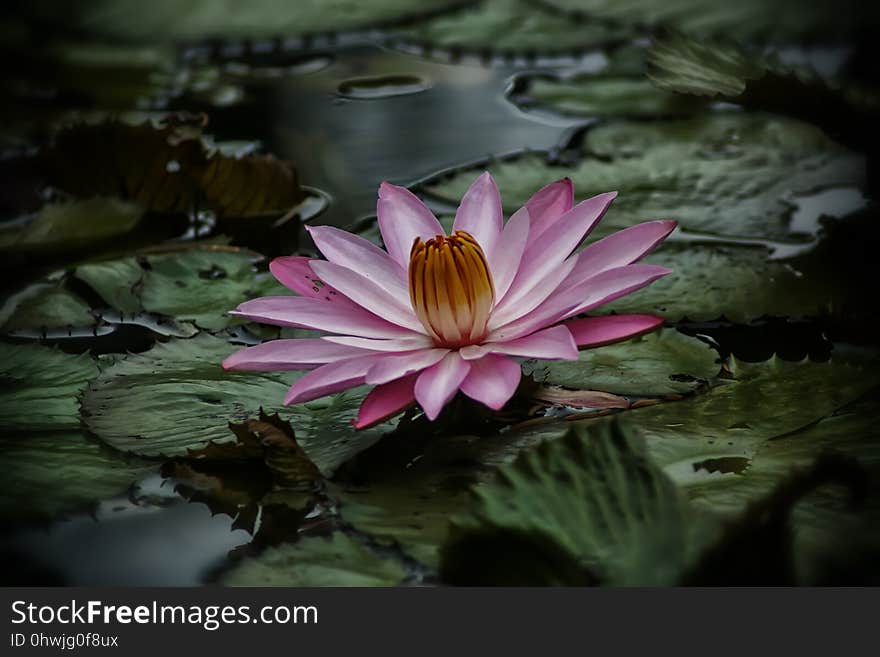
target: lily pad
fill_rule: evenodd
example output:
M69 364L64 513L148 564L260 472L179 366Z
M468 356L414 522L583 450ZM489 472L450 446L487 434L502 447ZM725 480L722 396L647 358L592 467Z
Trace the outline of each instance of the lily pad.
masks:
M140 221L144 211L136 204L113 198L97 198L47 205L29 222L20 228L0 230L0 251L22 253L42 253L76 249L103 242L131 231Z
M769 11L765 0L741 0L733 4L725 0L670 0L660 3L649 0L546 0L548 4L561 10L588 16L596 20L606 20L639 26L665 26L700 35L720 35L746 41L756 40L789 43L797 40L844 38L854 36L866 20L877 19L874 10L855 0L821 0L811 3L807 12L799 0L777 0Z
M523 0L484 0L453 12L441 14L410 26L396 30L394 34L408 41L435 47L479 52L514 53L541 53L548 54L595 48L626 40L632 33L628 28L589 22L573 26L570 18Z
M6 520L49 520L63 514L86 510L95 502L124 493L130 485L158 469L158 465L147 461L113 453L110 449L76 431L51 431L53 432L9 434L0 437L0 448L4 470L0 506L0 515Z
M549 361L531 360L524 363L524 371L544 383L576 389L589 389L623 395L652 397L689 392L716 377L720 369L717 352L701 340L686 336L673 329L665 329L629 341L582 351L578 361Z
M209 247L101 262L79 266L74 275L88 284L115 310L124 313L150 312L168 316L180 321L191 321L205 329L218 329L238 322L226 313L238 304L251 297L266 274L258 275L254 266L261 258L253 253L232 248L213 248Z
M597 230L597 236L651 219L675 219L688 231L740 238L785 239L792 236L790 221L793 195L842 186L862 186L865 174L865 159L830 141L820 130L806 124L770 115L725 112L684 120L638 123L617 121L589 130L580 149L581 160L572 166L551 165L543 155L531 154L488 165L498 184L507 214L515 211L548 180L570 176L580 199L611 190L619 190L618 198ZM442 200L456 204L472 180L474 171L464 170L451 177L426 185L423 191Z
M515 97L517 104L530 108L534 106L567 115L590 117L635 117L678 116L692 114L705 107L705 103L693 98L685 97L658 88L643 77L628 77L608 75L583 74L571 77L549 77L540 74L528 81L525 90Z
M880 373L868 362L858 362L839 357L823 363L784 361L776 357L762 363L747 363L731 359L734 380L721 381L709 390L677 402L656 405L627 412L628 420L643 432L652 458L682 485L699 483L705 479L728 475L723 472L743 471L768 441L803 428L829 415L880 383Z
M169 0L160 0L148 6L133 0L73 2L62 11L53 3L41 3L35 8L46 16L97 35L110 36L122 41L173 42L189 42L216 39L291 37L317 33L340 32L373 27L415 17L462 4L462 0L426 0L415 5L408 0L379 0L366 3L358 0L335 0L330 6L325 0L302 0L295 3L279 3L274 0L258 0L244 4L217 3L210 0L197 0L184 6Z
M240 458L247 451L229 428L229 424L257 418L261 408L267 413L277 413L293 427L296 441L323 473L332 472L338 465L368 446L391 427L387 423L356 433L351 425L366 390L358 389L286 408L281 404L287 389L301 373L226 372L220 367L220 362L238 348L218 337L203 334L188 340L170 340L142 354L132 354L116 361L88 386L83 396L83 421L91 431L115 449L144 456L197 456L209 447L212 457Z
M77 395L89 380L98 375L98 366L89 354L71 355L49 347L0 343L0 371L4 382L0 390L0 431L56 431L78 429L80 425Z
M24 329L48 329L73 327L78 328L95 326L97 320L87 303L80 297L66 288L58 276L51 276L44 282L32 284L7 299L0 313L0 320L4 332L9 333Z
M382 557L363 544L341 532L336 532L328 538L308 537L295 543L269 548L258 556L245 559L225 574L220 583L227 586L274 586L297 587L335 586L368 586L372 587L393 586L401 582L406 576L406 570L401 564L391 559Z
M844 302L852 296L851 292L819 263L772 260L766 247L667 244L643 261L668 267L674 272L633 295L625 296L603 307L602 311L651 313L660 315L671 321L687 318L696 321L711 320L724 317L733 322L745 323L766 315L798 317L829 315L846 306Z
M563 575L553 583L579 583L564 580L580 567L597 582L610 585L673 585L699 548L715 535L715 525L695 515L671 479L652 463L636 435L618 422L603 421L586 430L574 429L558 441L544 443L534 450L521 455L513 464L502 468L495 483L475 488L472 508L453 518L451 539L444 547L441 574L455 583L465 583L472 577L485 584L483 568L492 574L492 555L479 551L489 537L511 537L517 546L526 537L533 546L553 544L561 549L555 555L561 558Z

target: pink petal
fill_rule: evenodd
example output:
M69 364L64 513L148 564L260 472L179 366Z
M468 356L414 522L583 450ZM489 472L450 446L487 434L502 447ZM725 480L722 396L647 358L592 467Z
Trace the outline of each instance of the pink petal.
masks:
M449 351L442 360L420 374L414 388L415 397L430 420L435 420L444 407L456 393L471 368L471 363L463 360L456 351Z
M323 280L332 285L344 295L365 309L388 321L420 333L425 333L424 327L414 314L408 296L403 299L396 297L389 291L351 269L326 261L314 261L310 264L317 275Z
M577 263L577 258L569 258L561 263L544 277L536 281L535 285L528 289L520 288L515 294L512 289L492 312L488 324L490 330L505 325L530 312L539 306L570 278L573 269Z
M259 322L283 326L288 326L376 338L390 338L413 337L415 333L387 321L353 304L342 304L314 298L300 297L290 295L257 298L241 304L231 315L240 316Z
M521 377L521 368L519 364L506 357L497 355L489 355L481 359L471 362L471 369L461 384L460 389L464 394L494 410L500 410L514 394L519 384Z
M384 421L415 403L414 392L414 386L418 375L411 375L406 377L375 387L365 398L359 410L358 417L353 423L354 427L360 430Z
M487 258L491 258L502 232L503 215L499 191L492 177L487 171L477 178L464 195L457 210L452 230L462 230L472 235L481 246Z
M385 352L402 352L433 347L433 342L428 336L412 334L412 337L408 337L388 339L377 339L347 336L326 336L320 339L330 342L366 350Z
M553 323L591 309L642 288L661 277L671 273L669 269L653 265L636 264L607 270L577 285L560 290L552 295L540 306L530 313L491 332L487 339L491 341L505 341L521 337Z
M579 347L596 347L627 339L653 330L664 323L664 318L643 314L634 314L630 315L613 315L597 317L591 317L571 320L562 325L568 329Z
M574 190L571 180L566 177L544 187L537 192L526 202L526 206L531 216L531 234L535 239L573 207Z
M382 384L425 369L439 362L449 351L448 349L430 348L422 351L391 355L386 355L373 366L367 373L366 381L370 384Z
M225 359L222 364L225 370L273 371L311 369L319 365L368 354L365 350L349 346L331 343L319 338L309 338L305 339L284 339L274 340L258 345L239 350Z
M379 354L364 356L338 361L324 365L304 375L291 386L284 400L284 405L307 402L331 394L364 384L366 372L384 355Z
M437 219L421 200L405 188L383 182L379 188L379 199L377 203L378 224L383 241L390 256L407 271L409 264L411 248L416 237L426 240L437 235L443 235L445 232Z
M311 268L310 263L316 259L299 256L285 256L273 259L269 266L271 272L276 279L289 289L305 297L318 298L354 306L356 305L333 288L320 280Z
M652 251L676 228L677 222L669 220L658 220L639 224L614 233L596 242L589 245L578 254L578 262L569 278L574 282L578 282L609 269L634 263Z
M556 221L537 239L531 237L520 264L519 270L502 304L509 311L508 306L518 307L531 290L540 284L565 261L572 252L599 221L616 196L616 191L596 196L580 203ZM505 314L504 321L513 318ZM518 316L528 312L524 310ZM494 325L501 325L498 320Z
M530 227L530 218L529 211L524 207L512 215L505 225L498 243L489 259L489 263L495 289L496 303L502 299L508 290L517 272L529 237Z
M409 294L405 270L382 249L360 236L329 226L306 227L317 247L329 261L352 270L382 287L397 298L408 298Z
M488 342L481 345L472 345L461 349L461 354L464 359L469 360L481 357L486 354L495 353L527 358L577 360L579 356L577 346L571 333L565 325L558 325L538 331L527 336L506 342Z

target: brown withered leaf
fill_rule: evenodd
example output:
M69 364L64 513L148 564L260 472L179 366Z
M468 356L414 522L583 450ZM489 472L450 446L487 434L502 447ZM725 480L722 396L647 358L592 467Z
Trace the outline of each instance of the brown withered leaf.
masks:
M320 471L296 441L294 431L289 422L281 419L278 414L268 415L261 409L259 419L250 419L240 424L230 424L230 427L237 437L240 444L249 445L259 444L262 448L266 465L272 473L276 484L285 488L299 490L315 490L321 487L324 480Z
M247 154L238 156L224 154L205 140L202 131L208 120L204 115L171 115L157 124L149 121L135 125L112 119L96 124L76 124L59 131L51 144L40 153L40 164L48 183L79 199L99 196L116 197L135 201L147 210L160 213L190 212L197 205L204 205L222 218L241 218L287 214L305 198L293 165L269 155Z

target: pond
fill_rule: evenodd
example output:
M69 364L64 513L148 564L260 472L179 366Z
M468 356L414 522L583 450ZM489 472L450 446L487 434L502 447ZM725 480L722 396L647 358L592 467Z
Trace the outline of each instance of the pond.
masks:
M880 242L877 218L878 78L869 29L878 19L873 9L820 2L807 11L783 1L775 14L751 0L729 13L724 2L458 0L290 3L281 8L262 0L229 12L212 3L122 2L17 5L3 21L5 58L0 198L3 281L0 308L0 508L6 585L550 585L877 584L880 576L873 558L880 543L880 405L875 257ZM615 190L614 202L575 253L649 220L675 220L642 262L671 273L574 314L599 318L656 317L631 339L594 341L566 361L510 351L523 375L497 409L488 408L466 384L436 414L416 397L358 430L359 407L373 398L364 376L347 389L285 406L286 390L304 375L287 367L224 370L221 363L242 347L321 335L298 319L280 327L228 312L254 298L292 295L272 258L319 255L310 226L334 226L394 250L377 218L377 195L390 184L411 190L450 232L460 203L485 170L497 185L506 222L542 187L569 178L576 203ZM503 278L477 245L493 296ZM317 273L301 295L336 293ZM536 234L534 215L524 253L555 238ZM362 304L382 304L389 289L378 288ZM434 344L450 339L435 323Z

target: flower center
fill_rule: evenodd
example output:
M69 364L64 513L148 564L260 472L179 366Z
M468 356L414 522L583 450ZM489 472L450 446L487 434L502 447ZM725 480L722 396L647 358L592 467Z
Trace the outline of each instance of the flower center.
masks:
M454 348L480 342L487 334L487 324L494 302L494 286L483 250L471 235L463 231L456 231L450 237L439 235L424 242L419 238L415 239L411 252L409 271L409 286L411 301L417 316L438 346Z

